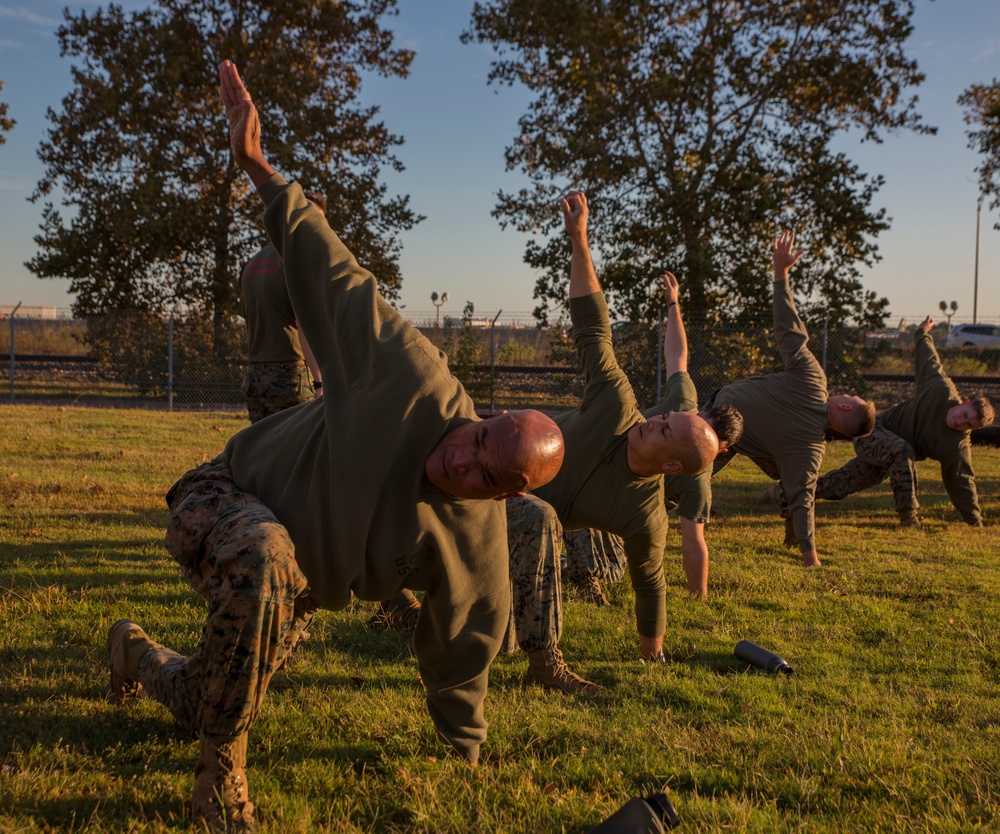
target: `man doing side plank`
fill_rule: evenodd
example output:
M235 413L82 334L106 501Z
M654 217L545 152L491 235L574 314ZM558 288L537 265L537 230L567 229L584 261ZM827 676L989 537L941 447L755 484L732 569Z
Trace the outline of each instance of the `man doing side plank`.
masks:
M694 413L663 413L647 421L638 410L631 385L614 358L607 305L592 262L587 237L588 204L583 192L571 192L559 203L572 245L569 298L574 337L583 368L585 387L580 407L555 417L566 443L565 461L557 477L528 496L508 499L509 538L515 629L519 645L528 653L530 679L547 687L573 693L599 688L569 670L557 645L562 627L560 560L562 529L593 528L621 536L636 597L636 620L642 656L654 659L661 657L666 620L665 585L662 562L667 523L662 494L663 474L696 473L706 468L717 454L718 440L709 425Z
M972 526L983 526L972 465L970 431L991 424L995 417L993 406L985 396L963 401L943 368L930 334L933 322L929 315L915 331L915 367L916 396L879 413L874 431L868 436L854 439L855 458L840 468L819 477L816 498L837 500L875 485L889 478L901 527L921 527L917 494L916 461L930 458L939 462L942 480L950 499L966 523Z
M547 483L562 464L563 442L557 425L537 411L513 412L482 421L440 352L378 295L375 278L360 266L298 187L279 177L262 154L257 112L233 64L220 66L221 95L227 111L234 159L251 179L265 205L264 225L284 264L292 305L323 373L325 396L258 422L233 436L220 457L185 474L168 494L167 546L192 584L208 601L208 614L199 645L188 658L152 642L137 624L122 619L110 628L111 696L122 700L142 687L167 708L201 743L192 798L193 823L219 831L250 831L258 827L245 776L247 740L271 678L302 638L316 608L343 609L353 595L368 600L386 599L404 586L427 591L413 642L429 711L438 733L473 764L487 732L483 709L489 666L498 650L508 622L510 604L504 502L495 500Z
M802 254L794 250L794 233L785 231L776 238L772 250L774 277L772 306L776 341L783 361L783 371L730 383L716 393L710 404L735 406L745 418L743 438L716 462L715 471L721 469L738 453L750 457L771 479L780 480L780 502L786 522L785 543L790 546L798 545L805 567L821 565L815 545L814 494L825 449L826 430L831 429L848 438L860 437L871 433L875 419L874 405L857 396L845 395L828 396L826 375L808 347L808 333L797 312L789 284L789 273Z

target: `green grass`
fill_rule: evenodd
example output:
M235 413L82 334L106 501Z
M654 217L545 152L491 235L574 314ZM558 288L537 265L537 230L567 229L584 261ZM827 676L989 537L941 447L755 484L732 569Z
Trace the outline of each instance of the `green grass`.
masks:
M710 599L696 602L686 593L674 530L668 555L667 666L638 662L628 585L609 588L610 610L567 601L562 648L576 670L609 687L596 697L566 697L523 686L524 656L504 656L493 665L487 711L491 727L479 769L467 768L437 740L425 709L408 638L367 630L368 603L318 615L311 639L274 683L251 737L249 780L270 832L586 831L635 794L666 788L682 817L682 831L1000 831L1000 627L995 610L1000 588L995 527L968 529L949 505L933 462L920 464L925 531L899 531L886 487L817 509L821 569L807 571L780 544L784 527L759 497L766 482L754 468L737 460L717 480ZM223 414L173 414L44 407L0 407L0 832L186 831L196 749L159 705L144 700L122 711L105 702L107 625L120 616L135 617L156 638L183 651L194 647L204 615L204 603L188 588L163 547L166 489L186 469L215 455L246 419ZM778 651L795 667L796 675L776 677L743 668L731 651L745 637ZM989 525L1000 513L1000 450L975 448L980 496ZM827 469L846 459L851 447L834 443L827 454Z

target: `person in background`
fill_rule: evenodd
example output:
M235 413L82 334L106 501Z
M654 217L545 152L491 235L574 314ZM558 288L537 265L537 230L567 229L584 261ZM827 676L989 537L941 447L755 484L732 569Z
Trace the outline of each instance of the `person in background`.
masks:
M728 384L714 394L707 406L730 405L738 409L744 419L744 432L741 439L716 461L715 472L719 471L738 453L749 457L771 478L779 481L779 501L785 522L785 544L790 547L799 546L804 567L820 566L815 539L814 505L816 485L825 450L826 432L832 430L847 438L861 437L871 433L875 423L875 406L859 397L843 394L828 397L826 374L808 347L808 333L797 311L789 283L789 272L799 259L802 253L794 250L794 232L784 231L775 239L772 249L774 283L772 307L776 342L785 368L779 372L750 378Z
M984 396L963 400L943 368L931 336L932 320L928 315L915 332L915 373L916 395L879 413L874 431L870 435L854 439L855 458L818 479L816 498L839 500L889 479L901 527L920 527L916 461L930 459L939 462L942 480L952 503L966 523L975 527L983 526L972 464L970 431L994 423L995 415L992 403Z

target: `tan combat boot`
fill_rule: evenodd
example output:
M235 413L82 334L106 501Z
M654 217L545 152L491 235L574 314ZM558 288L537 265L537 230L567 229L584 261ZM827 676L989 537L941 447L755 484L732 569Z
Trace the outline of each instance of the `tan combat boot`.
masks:
M139 679L139 665L146 653L154 649L164 648L159 644L151 641L143 630L135 623L126 619L115 621L109 630L107 643L110 659L110 683L106 694L110 701L120 704L139 695L142 688Z
M775 506L781 506L781 485L779 481L772 484L764 491L763 496L765 503Z
M242 834L259 831L254 804L249 801L245 770L246 760L247 734L243 733L234 739L211 736L203 733L200 737L200 756L195 772L195 781L192 797L192 824L217 834Z
M919 530L923 529L922 521L917 512L913 511L908 512L901 512L899 515L901 528L913 528Z
M404 588L390 599L379 603L375 613L369 622L369 628L387 630L393 629L404 630L414 630L418 620L420 609L420 603L410 590Z
M569 694L588 693L600 691L604 688L584 679L569 669L558 647L552 647L527 652L529 662L528 679L549 689L556 689Z
M576 594L581 601L592 603L600 607L610 606L611 605L603 591L599 579L595 576L589 575L582 583L576 586Z

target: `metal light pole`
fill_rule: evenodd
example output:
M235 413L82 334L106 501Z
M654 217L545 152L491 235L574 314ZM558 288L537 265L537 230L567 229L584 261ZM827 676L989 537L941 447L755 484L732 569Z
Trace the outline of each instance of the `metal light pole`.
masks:
M939 307L944 315L946 316L948 333L950 333L951 324L950 323L953 316L957 311L958 307L957 302L953 300L950 304L950 312L948 303L943 300L939 302Z
M447 302L449 297L447 291L439 297L438 293L435 290L431 295L431 299L436 308L436 321L435 326L440 327L440 309L443 304Z
M973 323L977 323L978 285L979 259L980 243L980 228L981 210L984 196L980 194L977 200L976 242L975 247L974 284Z

